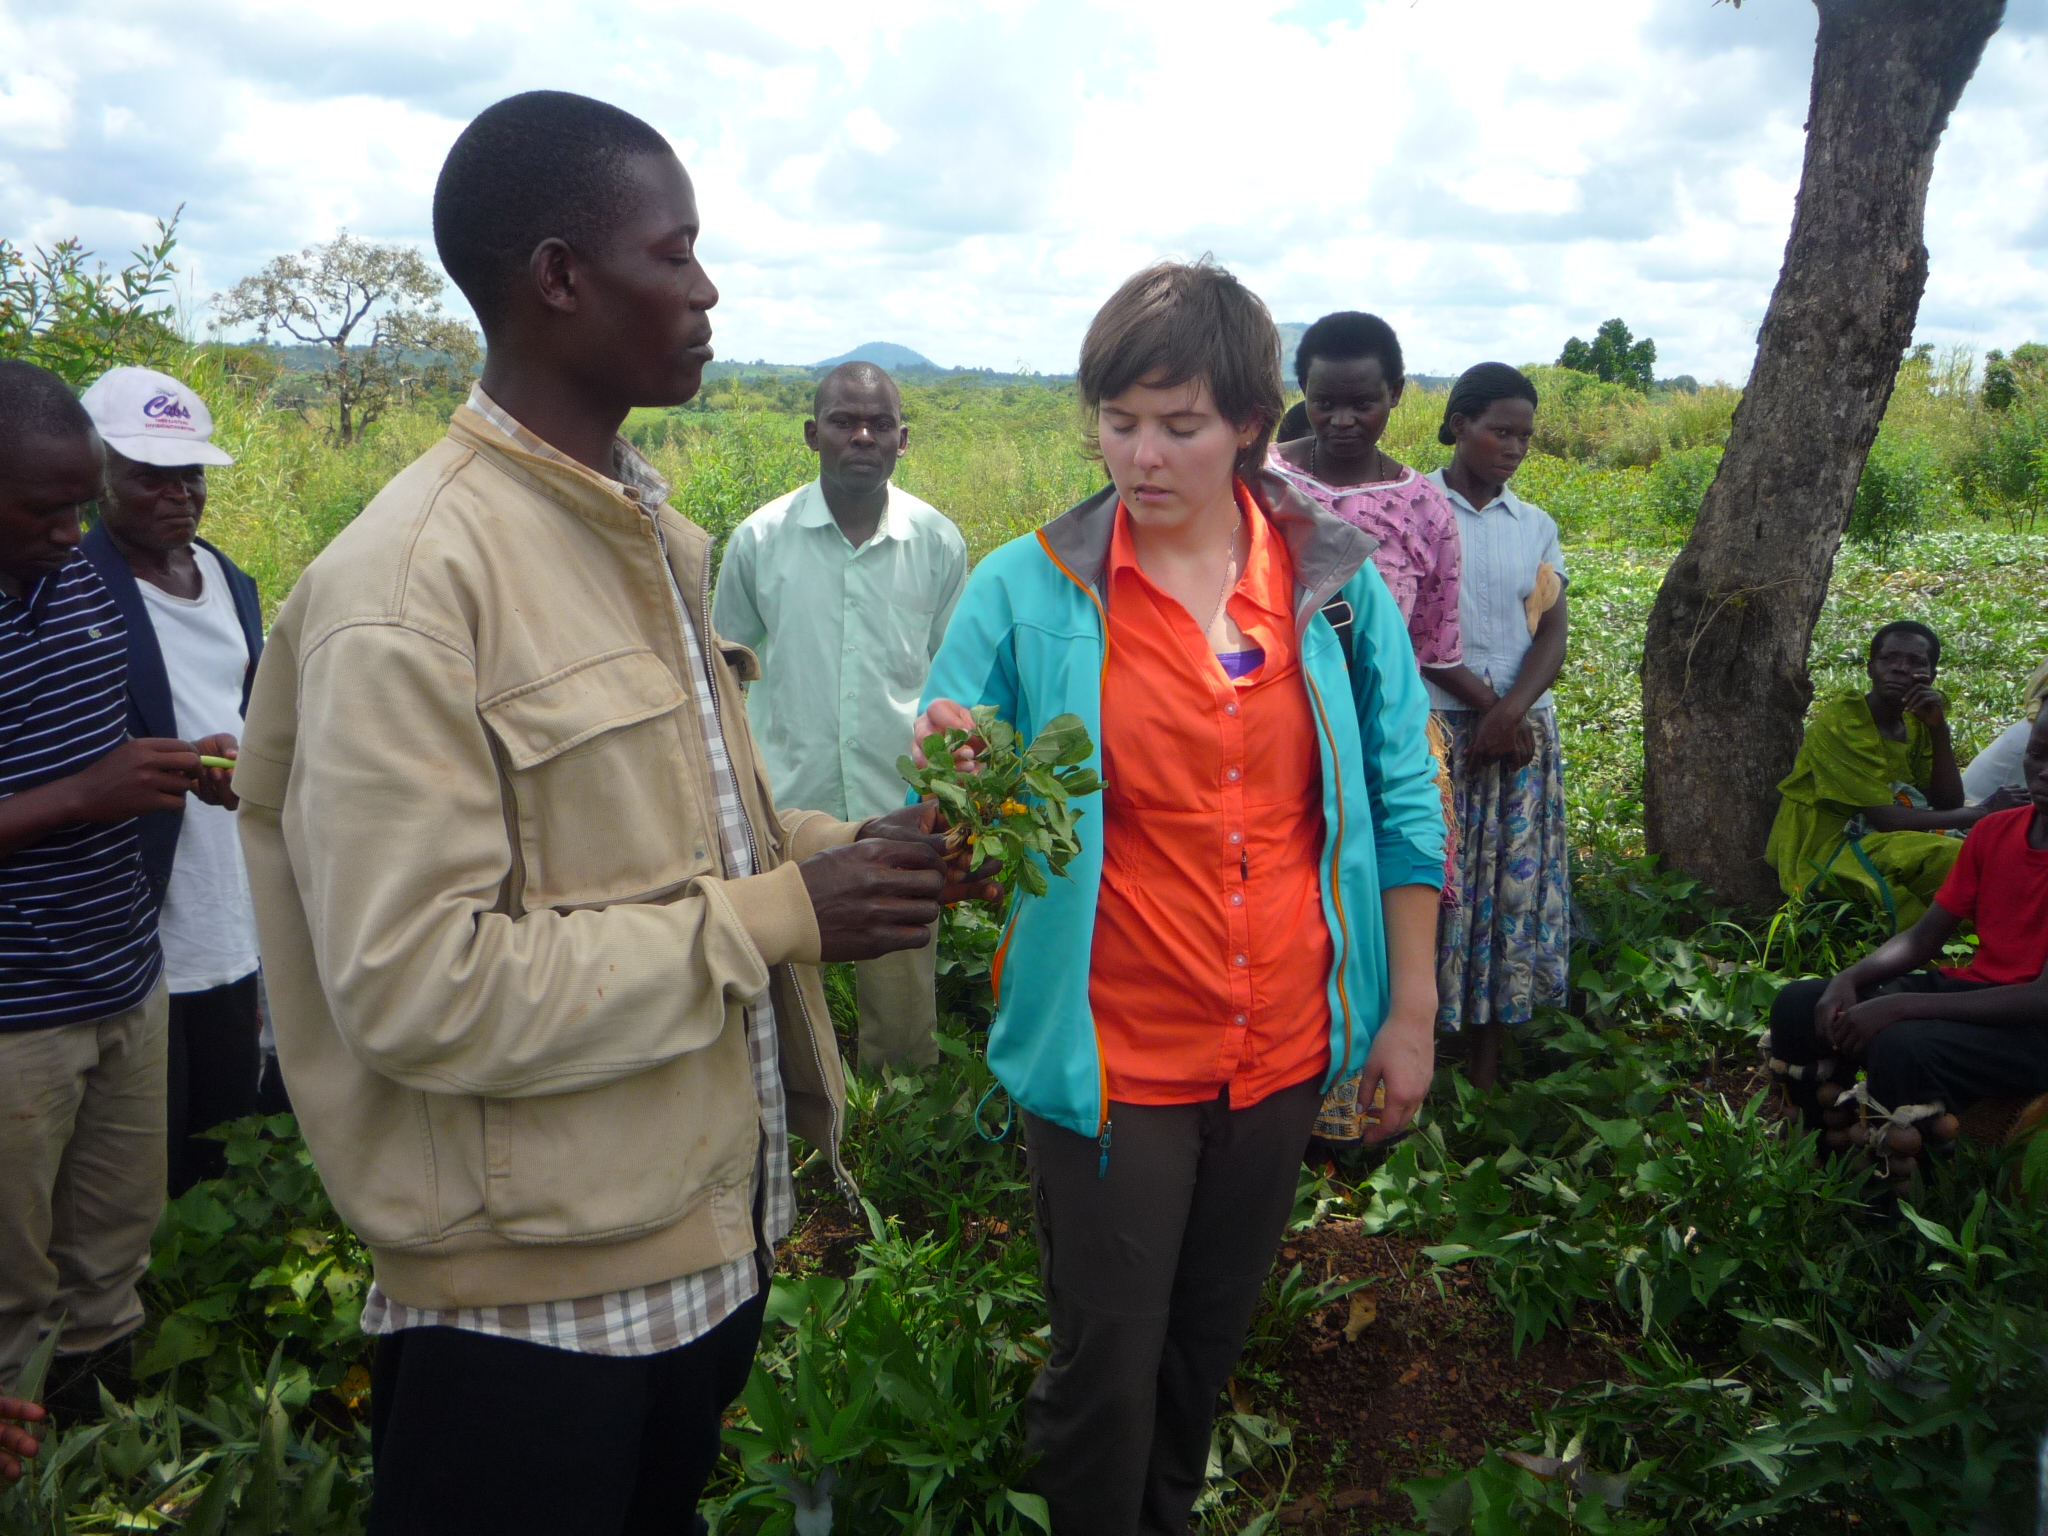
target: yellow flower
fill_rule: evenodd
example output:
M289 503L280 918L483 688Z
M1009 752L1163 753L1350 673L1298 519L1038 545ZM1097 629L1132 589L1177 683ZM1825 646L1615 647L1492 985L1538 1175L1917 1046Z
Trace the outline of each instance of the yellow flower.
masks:
M1004 817L1025 814L1028 809L1026 805L1014 799L1005 799L998 808L998 815Z

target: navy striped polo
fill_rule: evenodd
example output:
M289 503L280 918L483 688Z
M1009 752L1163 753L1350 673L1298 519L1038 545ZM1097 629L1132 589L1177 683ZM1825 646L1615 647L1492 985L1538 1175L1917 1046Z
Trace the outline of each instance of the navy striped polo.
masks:
M162 971L154 909L150 904L135 820L67 825L0 861L0 1031L15 1032L100 1019L130 1009L146 999ZM89 562L79 556L26 588L19 599L0 594L0 797L77 773L127 740L125 627L109 591Z

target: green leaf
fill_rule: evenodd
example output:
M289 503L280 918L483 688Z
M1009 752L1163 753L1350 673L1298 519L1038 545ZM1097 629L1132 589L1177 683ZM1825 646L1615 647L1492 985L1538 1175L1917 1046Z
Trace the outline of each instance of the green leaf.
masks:
M36 1346L11 1393L33 1403L39 1401L48 1371L56 1353L68 1314L61 1314L49 1331Z
M137 1376L146 1377L155 1376L185 1362L211 1355L217 1347L218 1335L215 1327L196 1320L188 1311L182 1310L166 1317L147 1353L135 1367Z
M1024 1518L1030 1521L1051 1536L1052 1528L1048 1502L1043 1496L1032 1493L1008 1490L1005 1496L1009 1504Z
M1084 723L1077 714L1064 713L1048 721L1024 755L1033 764L1059 767L1084 763L1093 752L1093 745Z

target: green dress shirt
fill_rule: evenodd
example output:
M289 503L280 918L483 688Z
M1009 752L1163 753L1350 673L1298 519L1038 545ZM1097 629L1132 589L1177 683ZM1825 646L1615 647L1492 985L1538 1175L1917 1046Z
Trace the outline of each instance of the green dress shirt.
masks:
M847 821L882 814L904 803L906 789L895 763L909 748L921 690L967 576L966 541L948 517L891 484L887 509L874 535L856 549L837 526L816 480L750 514L728 541L713 603L714 630L759 652L764 676L749 689L748 714L780 807L821 810Z

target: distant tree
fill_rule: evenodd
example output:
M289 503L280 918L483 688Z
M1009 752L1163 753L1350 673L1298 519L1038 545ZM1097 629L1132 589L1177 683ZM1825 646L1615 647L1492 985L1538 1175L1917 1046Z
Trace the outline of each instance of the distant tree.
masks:
M28 360L83 388L113 365L157 362L182 345L169 304L160 302L178 269L171 260L181 208L167 220L157 220L157 239L133 252L124 268L111 272L73 237L26 252L0 238L0 356Z
M1656 380L1656 387L1663 390L1689 394L1697 394L1701 387L1696 377L1689 374L1682 374L1671 378Z
M1635 340L1628 325L1619 317L1604 321L1591 344L1575 336L1567 341L1558 359L1557 366L1598 376L1604 381L1646 391L1653 385L1656 347L1652 339Z
M481 353L474 330L442 314L438 301L446 283L412 247L362 242L342 229L333 241L275 259L214 301L220 327L254 324L262 341L279 331L301 343L329 348L330 359L319 375L321 393L335 406L338 441L348 445L391 407L428 391L466 386Z
M1815 0L1819 20L1802 175L1781 272L1759 333L1757 355L1715 477L1684 549L1666 572L1646 633L1643 664L1644 810L1648 849L1728 903L1765 906L1780 900L1776 874L1762 856L1779 799L1775 787L1794 764L1812 691L1807 653L1871 447L1911 339L1929 268L1923 228L1933 161L1949 117L2005 12L2004 0Z
M2019 400L2024 389L2030 384L2037 387L2048 380L2048 346L2030 342L2017 346L2009 359L2002 351L1992 350L1986 354L1981 399L1986 408L2007 411Z

